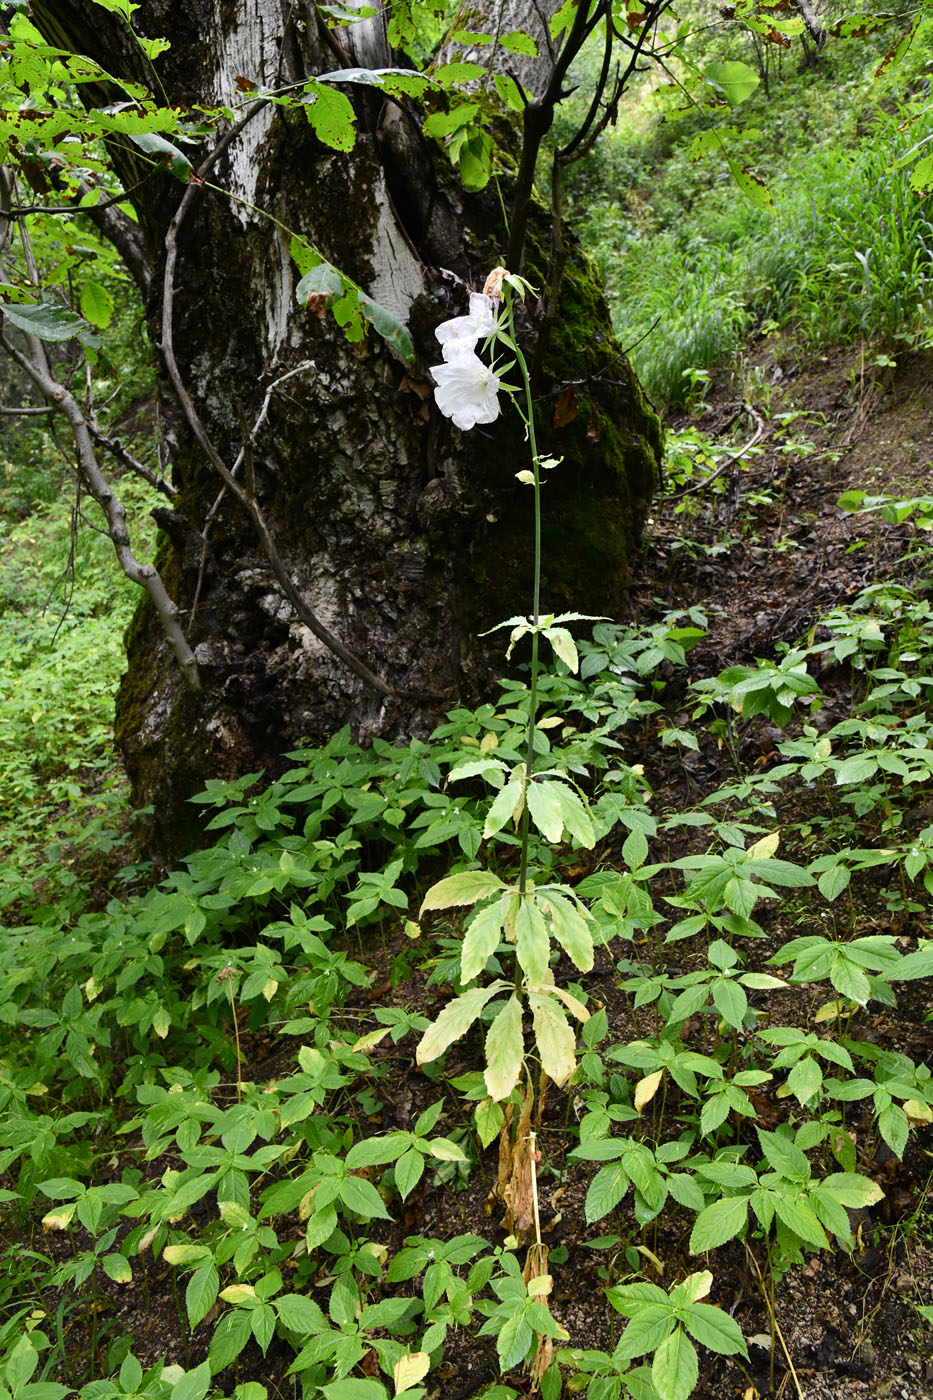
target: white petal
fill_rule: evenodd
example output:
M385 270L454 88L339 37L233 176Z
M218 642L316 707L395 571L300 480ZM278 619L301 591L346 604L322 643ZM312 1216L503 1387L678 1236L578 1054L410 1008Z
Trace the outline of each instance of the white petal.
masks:
M498 391L500 382L475 354L464 350L450 360L432 367L431 372L436 381L435 398L441 412L448 417L462 430L467 431L478 423L492 423L499 414Z

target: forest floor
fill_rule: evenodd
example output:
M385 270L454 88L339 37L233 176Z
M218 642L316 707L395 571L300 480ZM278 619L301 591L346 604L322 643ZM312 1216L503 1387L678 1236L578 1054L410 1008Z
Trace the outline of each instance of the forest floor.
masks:
M702 608L708 618L707 634L689 655L691 679L715 675L728 665L775 658L779 644L797 644L829 609L851 601L870 583L903 578L912 526L878 526L876 517L846 513L836 505L843 491L925 493L933 487L933 405L929 393L930 360L914 357L867 385L852 353L835 353L799 372L770 345L761 346L755 365L756 400L724 386L690 421L711 438L760 435L753 452L701 491L660 496L638 567L630 621L670 609ZM778 1281L775 1299L778 1345L770 1358L770 1319L759 1284L757 1248L734 1239L708 1256L716 1281L715 1301L734 1316L749 1343L750 1363L703 1352L696 1400L932 1400L933 1334L915 1308L933 1302L933 1141L927 1129L912 1135L902 1161L882 1143L858 1165L885 1190L882 1203L857 1213L853 1249L812 1252ZM561 1147L540 1171L541 1216L554 1282L551 1311L569 1333L568 1347L613 1350L622 1319L608 1314L602 1289L626 1267L619 1250L589 1249L609 1223L584 1224L583 1202L592 1164L567 1162ZM372 1221L371 1236L394 1255L407 1235L446 1238L461 1230L501 1241L501 1203L491 1204L496 1149L490 1148L468 1178L432 1184L428 1172L392 1221ZM120 1331L132 1335L135 1354L147 1366L162 1358L191 1368L206 1356L211 1316L189 1338L180 1309L176 1272L160 1261L139 1261L141 1283L108 1290ZM727 748L703 734L697 752L652 744L626 758L646 765L658 808L670 813L691 808L737 776ZM858 1037L929 1063L933 1057L928 981L899 985L897 1007L876 1018L870 1005L856 1017ZM436 1084L415 1068L409 1040L380 1046L384 1075L370 1132L406 1130L436 1098ZM644 1231L624 1203L611 1222L621 1241L639 1243L664 1288L701 1264L687 1253L690 1219L680 1211ZM428 1376L428 1400L468 1400L499 1380L494 1345L459 1332L441 1367ZM828 916L795 892L756 914L768 937L751 942L749 967L761 970L778 947L799 933L821 929ZM390 989L389 966L406 942L402 929L382 946L385 965L350 1010L372 1020L372 998L434 1014L442 1000L421 976ZM233 1370L213 1378L226 1389L256 1379L275 1397L291 1395L293 1349L276 1336L264 1358L250 1341ZM925 920L893 911L867 869L853 882L855 931L931 935ZM640 1036L649 1011L634 1013L605 948L587 980L587 992L606 1008L615 1039ZM243 1078L259 1086L287 1074L292 1049L266 1031L252 1034L243 1025ZM771 1022L813 1031L826 985L789 988L767 1002ZM809 721L822 728L847 717L857 696L857 674L835 665L818 675L825 704ZM746 771L767 772L785 735L760 716L743 728L737 759ZM578 1105L573 1090L550 1094L543 1123L552 1141L567 1142L566 1125ZM670 723L688 728L683 677L672 671L660 695ZM773 1088L754 1097L760 1127L773 1128L787 1113ZM775 797L779 824L789 803L797 823L819 799L802 788ZM670 861L695 849L689 828L674 833L656 858ZM666 970L675 976L691 967L683 943L672 943ZM445 1077L475 1068L462 1046L450 1051ZM596 853L602 869L622 856L611 846ZM511 1372L506 1384L526 1392L529 1380ZM65 1252L67 1240L46 1237L44 1249ZM155 1160L145 1170L154 1180L169 1163ZM666 1138L680 1130L672 1114Z
M800 369L765 343L751 361L770 400L756 403L766 422L759 455L733 470L726 490L685 521L662 496L631 605L636 613L661 598L668 608L699 606L708 614L708 634L690 654L691 675L714 675L726 666L774 658L779 644L795 645L833 607L850 603L865 587L883 580L917 581L902 559L910 541L910 527L895 528L839 509L836 502L846 490L907 497L933 490L933 399L930 394L931 360L920 354L865 379L857 352L838 350ZM887 1198L860 1226L856 1251L815 1254L802 1272L790 1271L777 1287L776 1312L788 1351L775 1356L775 1386L771 1388L767 1353L751 1346L753 1386L761 1396L803 1394L807 1400L856 1400L887 1397L922 1400L933 1395L933 1347L911 1304L933 1298L933 1135L927 1130L899 1163L882 1145L873 1162ZM925 983L914 983L899 992L897 1017L884 1019L884 1036L919 1062L933 1063L930 990ZM728 779L726 750L712 746L682 756L683 772L666 759L671 776L665 804L675 805L682 790L686 806ZM747 1337L767 1338L768 1328L761 1297L741 1250L733 1251L734 1312ZM851 713L855 677L849 668L833 667L818 676L826 701L813 722L824 729ZM859 932L905 932L905 926L885 905L870 870L859 886ZM696 1394L699 1400L754 1394L737 1366L714 1359ZM746 736L741 757L749 769L767 770L784 735L761 717ZM713 438L743 405L727 388L715 394L694 421ZM815 450L805 456L788 450L774 430L782 414L797 411L793 434L810 439ZM784 926L780 906L771 914L777 942L808 929ZM881 1017L864 1025L861 1034L880 1034ZM788 1354L799 1379L799 1390L787 1365Z

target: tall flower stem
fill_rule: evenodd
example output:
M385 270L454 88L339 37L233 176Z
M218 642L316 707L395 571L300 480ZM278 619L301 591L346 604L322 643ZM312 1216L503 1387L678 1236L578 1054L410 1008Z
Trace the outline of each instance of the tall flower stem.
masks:
M532 619L532 649L525 773L526 792L521 821L521 849L519 883L519 892L522 897L526 893L529 827L529 811L527 789L532 780L537 706L537 685L539 665L539 634L541 557L542 553L541 530L540 468L536 440L533 399L528 368L515 336L513 298L513 293L508 291L507 314L509 335L514 349L524 388L526 407L525 411L516 403L527 430L534 480L534 573Z

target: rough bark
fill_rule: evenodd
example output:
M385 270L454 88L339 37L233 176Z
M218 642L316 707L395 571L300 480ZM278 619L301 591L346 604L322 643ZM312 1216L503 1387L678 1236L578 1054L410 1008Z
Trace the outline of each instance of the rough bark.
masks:
M527 453L513 415L465 436L437 415L427 367L439 359L433 327L464 308L467 293L501 257L503 238L498 193L463 196L440 149L422 138L415 117L365 89L354 89L360 136L348 155L321 146L302 114L265 108L244 130L209 176L235 199L201 189L179 231L173 317L178 366L206 431L228 466L242 454L240 478L254 492L289 574L312 612L392 687L388 698L360 681L301 622L273 576L248 515L228 491L215 511L220 481L163 382L162 422L167 424L177 498L159 517L164 531L158 564L188 617L183 619L201 671L201 691L187 689L150 608L141 606L128 633L129 666L118 700L117 733L138 804L154 808L149 838L156 855L176 854L198 838L196 810L185 802L209 778L282 767L285 753L348 722L359 737L422 733L453 703L478 699L501 668L497 642L480 642L477 633L528 605L530 499L514 478ZM635 539L657 476L659 425L613 340L604 301L586 263L572 257L539 386L546 449L565 458L546 488L545 606L617 615L628 587L628 546ZM276 0L148 0L135 15L140 31L173 41L158 70L169 102L232 101L239 77L255 83L293 81L337 63L322 47L312 8ZM418 365L407 370L378 339L350 346L331 320L298 306L287 235L250 208L255 205L303 235L410 327ZM114 63L134 63L117 22L95 7L92 30L79 0L33 0L37 21L52 36ZM183 190L167 178L144 182L136 197L140 225L155 272L148 308L152 337L159 342L164 239ZM339 37L361 66L385 65L384 31L377 18ZM541 213L532 220L525 270L533 282L547 286L548 228ZM305 361L310 366L270 393L265 421L249 451L240 452L272 382ZM550 428L559 395L577 411L560 431ZM521 331L534 344L534 305ZM117 152L130 179L135 156Z

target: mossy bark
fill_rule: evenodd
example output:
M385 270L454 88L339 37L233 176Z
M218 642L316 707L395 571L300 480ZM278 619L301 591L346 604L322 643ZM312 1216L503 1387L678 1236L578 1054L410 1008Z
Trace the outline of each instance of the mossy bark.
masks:
M205 188L181 229L174 300L175 354L204 426L231 465L272 381L305 361L308 367L271 394L267 420L242 466L242 478L255 492L290 575L315 614L393 688L389 699L368 688L309 632L280 591L245 511L227 494L212 516L219 481L163 384L163 410L179 497L161 521L160 569L183 610L203 679L199 694L186 689L149 607L141 606L127 634L128 667L117 702L117 737L139 806L150 808L148 845L162 859L199 841L198 810L186 801L211 778L282 769L289 749L322 740L347 721L361 739L378 734L400 739L426 731L451 704L480 700L502 668L500 639L480 639L480 632L529 605L531 493L514 479L528 458L516 414L465 435L437 414L428 367L440 358L433 328L464 309L467 294L501 258L503 235L499 194L463 195L441 150L425 140L411 117L363 91L349 90L359 113L358 143L347 155L322 147L302 115L275 112L252 134L247 156L235 147L210 178L308 238L366 290L403 301L418 360L407 368L376 338L350 346L331 319L303 309L293 295L298 276L280 228L236 202ZM588 263L572 252L537 391L542 450L562 459L545 486L544 608L617 615L626 597L630 555L657 479L661 428L612 336L604 300ZM169 100L185 105L220 98L218 72L268 82L271 52L284 79L297 81L320 60L307 32L285 24L290 7L275 0L251 0L238 7L234 48L227 22L200 0L151 0L138 11L142 32L165 34L174 44L159 66ZM157 274L148 322L157 344L161 329L161 268L165 233L182 191L167 179L146 182L134 196ZM537 286L547 286L548 219L541 211L530 240L526 275ZM83 1L35 0L60 40L72 31ZM520 318L520 335L533 354L538 321L533 299ZM95 27L103 45L109 16L95 10Z

